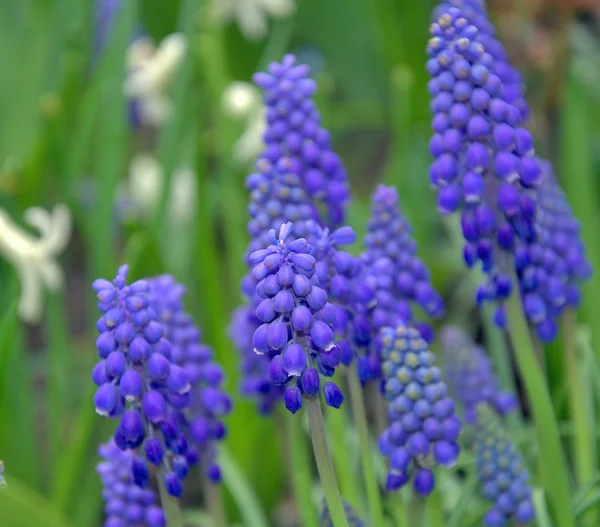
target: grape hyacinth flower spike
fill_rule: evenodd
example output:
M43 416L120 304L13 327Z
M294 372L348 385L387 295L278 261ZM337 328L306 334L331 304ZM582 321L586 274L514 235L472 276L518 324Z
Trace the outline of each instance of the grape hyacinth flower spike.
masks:
M366 525L357 514L353 508L348 502L344 500L343 503L343 508L345 512L347 521L348 523L348 527L366 527ZM335 527L330 515L329 510L326 503L324 501L322 505L322 510L319 518L321 527Z
M183 297L187 290L170 275L162 275L149 280L149 292L150 306L163 328L165 336L171 344L171 361L182 368L186 373L191 386L189 405L185 399L173 401L175 409L181 403L185 403L184 407L173 413L169 424L183 428L188 445L185 455L174 458L174 465L180 477L184 477L188 469L188 464L200 463L207 479L215 484L221 481L221 472L217 460L217 445L225 437L226 431L222 418L231 412L231 398L221 389L225 378L223 370L214 360L211 348L201 342L201 332L195 324L191 315L184 310Z
M535 155L532 136L523 126L526 111L513 70L507 62L502 46L493 37L493 28L486 17L484 8L466 1L457 3L465 10L443 3L436 9L436 19L430 29L431 37L427 49L430 58L426 65L432 78L429 83L434 134L430 142L430 151L435 159L430 168L431 185L438 191L438 211L445 216L460 210L463 235L465 239L464 258L469 268L479 262L489 280L480 287L477 296L478 302L497 300L500 304L496 316L497 323L504 325L503 303L514 289L512 256L517 245L531 243L535 237L536 204L534 191L542 182L542 171L539 160Z
M499 414L503 416L515 410L517 406L517 400L514 394L500 390L499 384L493 369L492 362L483 349L475 344L467 334L459 328L454 326L446 326L441 333L441 340L444 362L444 377L452 395L464 408L466 421L471 424L475 421L477 405L485 402Z
M518 526L530 524L535 518L535 510L532 503L532 491L529 481L529 475L514 445L503 428L498 416L494 410L484 403L477 406L477 414L475 434L476 463L484 496L495 504L488 512L483 520L486 527L502 527L513 519Z
M290 222L281 226L278 238L274 229L269 232L271 245L265 249L253 252L249 257L254 266L251 274L257 282L256 293L262 300L256 309L256 316L263 324L257 328L253 336L253 347L257 354L273 353L269 368L270 379L276 384L287 385L284 396L285 407L294 414L301 408L303 396L316 397L320 390L320 374L330 378L341 361L340 349L335 342L332 327L335 321L335 309L328 301L327 293L321 288L315 275L316 259L310 255L311 247L303 237L286 243L294 225ZM335 382L325 382L322 388L327 405L338 409L343 401L343 395Z
M98 307L102 314L97 324L99 335L96 341L96 346L101 359L93 369L92 378L98 388L93 399L97 414L120 420L114 435L115 444L122 450L135 450L136 454L132 456L131 469L134 483L143 488L149 485L150 474L148 463L155 465L164 476L164 484L168 493L174 497L180 497L183 491L182 480L186 473L179 466L187 451L187 442L183 431L175 418L176 413L189 405L191 385L185 369L171 362L171 345L164 335L164 331L149 303L149 282L141 279L126 286L128 266L122 265L114 281L99 279L92 284L98 298Z
M385 397L390 401L388 410L389 426L380 437L380 449L383 455L388 458L390 467L387 482L387 491L395 491L402 487L414 476L413 486L419 495L427 497L432 491L436 482L432 470L435 465L451 466L457 459L460 449L457 441L461 430L461 421L455 414L454 403L447 395L447 388L441 378L441 371L435 364L435 356L415 328L399 326L395 328L384 328L381 333L383 348L383 368Z
M96 470L102 482L103 490L102 494L105 502L105 512L106 518L103 524L104 527L126 527L132 525L143 527L166 527L166 520L162 509L156 504L157 500L155 492L150 489L140 489L133 481L130 467L136 455L130 450L123 451L111 440L99 447L98 452L102 460L97 465Z
M289 54L283 57L281 63L273 62L268 67L268 71L254 74L253 80L264 92L267 126L263 137L266 147L259 159L258 164L266 161L273 165L283 157L288 157L302 180L304 190L315 204L324 206L323 214L318 217L324 225L332 228L343 224L349 193L347 175L339 156L332 150L330 133L320 126L321 117L313 99L317 86L315 81L309 77L310 67L303 64L296 64L296 56Z

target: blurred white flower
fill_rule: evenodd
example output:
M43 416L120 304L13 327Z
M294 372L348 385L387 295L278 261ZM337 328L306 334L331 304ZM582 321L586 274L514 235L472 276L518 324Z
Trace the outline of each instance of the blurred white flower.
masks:
M159 203L160 195L165 179L162 168L156 158L148 154L139 154L133 158L130 164L128 181L119 188L120 197L133 206L134 212L138 213L142 220L146 220L152 217ZM195 216L197 194L196 190L197 180L193 170L188 166L183 166L175 169L172 175L167 208L167 213L170 220L176 223L186 223Z
M133 40L128 49L127 56L127 64L128 72L124 87L126 95L138 103L141 123L145 125L159 126L170 118L172 111L172 104L167 94L167 90L174 77L176 72L184 57L187 47L187 39L183 34L174 33L164 38L157 48L148 37L140 37Z
M294 0L213 0L213 7L218 20L224 24L234 20L237 23L243 35L249 40L258 40L262 38L266 35L268 27L268 16L275 18L284 18L292 14L295 9L295 4Z
M21 281L21 295L19 305L19 315L25 321L31 323L40 322L43 310L43 297L42 290L44 286L51 290L57 290L63 285L63 274L55 258L67 245L71 232L71 217L69 209L64 205L60 204L55 206L51 212L38 207L28 208L24 214L24 220L31 226L39 231L39 236L34 236L16 224L4 210L0 209L0 254L15 267Z
M237 81L230 84L223 93L222 102L227 113L237 119L246 119L246 127L243 133L233 146L233 153L236 160L242 164L249 164L254 162L256 158L264 147L263 138L265 127L265 109L258 90L255 86L246 82Z

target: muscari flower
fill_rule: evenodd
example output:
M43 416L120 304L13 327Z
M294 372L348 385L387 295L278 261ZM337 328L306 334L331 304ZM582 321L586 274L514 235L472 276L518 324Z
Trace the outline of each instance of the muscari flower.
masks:
M532 136L522 125L528 111L519 76L509 65L501 44L493 38L493 28L487 18L481 1L455 1L441 4L436 10L436 21L431 25L427 69L432 77L428 87L433 99L431 105L434 116L432 124L435 133L430 142L430 150L435 159L430 170L431 183L438 192L438 211L445 215L461 210L462 231L465 239L464 258L469 267L479 262L490 279L478 290L478 302L496 300L502 303L514 289L511 276L512 255L517 245L532 243L535 238L536 199L534 191L541 183L543 174L539 159L535 156ZM503 323L503 313L501 305L495 320Z
M500 390L499 384L493 369L492 362L481 347L477 346L466 333L456 326L446 326L441 333L441 340L444 362L444 377L452 395L464 408L466 421L471 424L475 421L477 405L486 402L500 415L506 415L517 407L517 400L512 393Z
M201 332L194 323L193 318L184 310L183 303L185 287L169 275L162 275L149 280L149 290L150 306L156 315L156 320L162 324L164 335L171 345L170 360L184 369L191 385L189 405L174 414L174 422L184 430L189 444L184 457L174 458L173 464L181 473L177 475L183 478L189 464L200 462L207 477L214 482L220 481L221 474L217 459L217 443L225 437L226 430L221 418L231 412L231 398L221 389L226 376L221 367L215 362L211 348L201 342Z
M166 489L171 495L179 497L183 490L181 481L187 473L187 466L183 466L188 446L185 434L177 418L177 412L189 407L191 386L186 369L171 361L171 344L165 337L165 332L150 304L149 294L150 286L148 280L139 280L127 286L128 265L121 266L114 281L99 279L92 284L98 298L98 308L103 314L98 321L97 328L100 334L95 343L101 359L93 369L92 378L98 388L93 399L97 414L120 420L114 435L115 444L123 450L136 448L138 453L133 458L131 465L133 481L142 488L149 484L148 463L164 468Z
M252 338L255 332L262 323L256 316L255 309L252 305L246 305L235 309L228 331L230 338L240 353L241 373L242 378L240 388L240 392L244 397L255 401L260 414L268 416L278 402L282 400L285 392L285 386L273 383L269 375L269 366L272 359L279 352L270 350L261 355L256 353L252 344Z
M417 329L405 326L399 326L395 329L387 327L381 331L384 386L384 394L389 401L388 414L390 425L381 435L379 444L382 454L389 459L389 472L386 486L388 491L395 491L403 486L414 476L413 485L418 494L425 496L431 493L436 483L432 469L436 465L451 466L456 460L461 449L457 442L461 429L461 423L455 412L453 400L447 396L447 388L441 377L441 371L435 364L435 356L428 348Z
M365 250L363 257L367 271L372 271L370 279L374 286L377 304L372 315L375 332L385 326L394 327L399 320L407 324L413 322L412 303L420 307L428 316L438 318L444 315L444 305L442 297L436 292L431 283L431 276L427 267L416 254L417 247L412 235L412 227L403 215L400 209L398 193L395 188L379 184L372 195L371 215L367 227L365 238ZM423 327L423 335L427 340L432 334Z
M477 408L475 436L476 462L481 484L482 492L486 498L495 504L487 513L484 519L485 527L504 527L509 521L514 520L517 525L525 525L531 523L535 517L535 511L531 501L532 491L529 480L529 475L518 452L504 429L495 411L483 402Z
M15 223L5 210L0 209L0 255L13 265L21 281L21 294L17 313L25 322L38 323L43 315L43 287L55 291L61 288L64 281L62 271L55 259L59 253L63 251L69 240L71 232L71 217L69 209L64 205L56 205L51 212L38 207L33 207L26 210L24 216L25 221L39 232L39 236L33 236Z
M97 465L96 470L101 480L103 488L102 496L105 502L105 512L106 518L103 524L104 527L126 527L132 525L147 527L163 527L167 524L163 511L157 504L157 497L154 491L150 489L142 489L133 482L131 471L131 465L135 458L135 454L130 450L122 450L111 440L99 447L98 452L102 460Z
M0 460L0 489L2 488L6 488L7 486L6 481L3 475L4 473L4 465L2 460Z
M281 226L278 237L273 229L269 234L271 245L250 255L249 259L254 265L251 276L258 281L255 292L262 300L256 309L256 316L263 324L257 328L253 336L253 347L257 354L274 353L269 365L269 375L273 383L287 386L284 395L285 408L294 413L301 408L303 395L313 397L318 395L321 383L320 376L332 377L341 360L341 350L336 343L332 327L335 322L336 310L328 301L327 292L319 286L319 281L315 275L316 259L310 255L311 247L303 237L287 242L294 225L290 222ZM326 402L330 407L340 408L344 396L334 382L325 382L322 388Z
M259 159L259 164L263 159L274 165L281 157L289 157L293 164L293 172L300 176L305 191L313 202L322 207L320 211L320 221L324 226L333 227L341 225L344 220L346 204L349 198L347 175L339 156L332 150L330 134L320 126L320 115L312 98L317 88L316 82L308 76L311 69L306 65L297 65L295 56L290 54L284 57L281 63L274 62L269 65L268 72L256 73L252 79L264 92L267 126L264 135L265 148Z
M285 18L291 15L295 9L295 5L294 0L213 0L212 7L217 18L222 24L235 20L244 36L249 40L259 40L267 34L268 25L267 21L269 16L276 18Z
M538 337L544 342L551 342L556 338L558 330L557 319L565 309L577 307L580 302L580 283L590 278L591 268L585 253L585 248L580 235L580 224L574 216L564 193L554 175L551 164L546 161L541 161L545 182L536 190L536 198L538 209L535 221L536 237L532 243L518 245L515 250L515 267L523 300L524 310L530 323L535 326Z
M366 527L365 522L358 516L356 512L351 505L346 501L344 499L342 503L346 518L349 527ZM321 527L335 527L331 518L328 507L324 499L323 501L321 513L319 517Z

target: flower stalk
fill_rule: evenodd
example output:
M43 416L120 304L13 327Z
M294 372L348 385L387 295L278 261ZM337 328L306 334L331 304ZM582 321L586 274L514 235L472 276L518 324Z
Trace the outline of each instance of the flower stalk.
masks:
M349 527L348 525L330 455L328 450L323 417L320 401L318 397L305 397L314 453L316 462L326 501L334 527Z
M523 379L533 414L533 420L537 429L540 453L540 466L541 478L548 493L549 501L553 506L556 524L566 527L574 527L574 520L570 505L569 474L564 454L561 447L559 432L550 395L539 364L526 320L522 311L520 294L516 291L506 300L506 310L508 325L508 336L513 347L518 368Z
M358 376L356 361L353 361L348 372L348 382L350 393L350 402L355 425L358 435L360 447L363 478L367 494L369 509L373 527L382 527L384 524L384 518L378 483L374 469L369 440L368 424L362 390Z
M170 495L166 488L164 479L166 472L164 466L161 466L157 472L157 476L159 492L161 504L165 517L167 527L184 527L182 516L179 506L179 502L177 499Z
M205 476L203 480L204 497L207 508L213 520L214 527L228 527L228 523L223 501L221 489L220 485L211 481Z

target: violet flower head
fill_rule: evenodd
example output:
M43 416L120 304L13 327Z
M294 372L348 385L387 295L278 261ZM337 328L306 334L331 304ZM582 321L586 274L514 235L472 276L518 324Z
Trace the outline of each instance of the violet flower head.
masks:
M536 237L532 243L519 245L515 251L515 266L523 299L524 310L530 324L535 327L538 337L544 342L551 342L556 338L558 329L557 320L565 308L578 306L580 302L580 283L591 277L591 267L586 257L584 244L581 239L579 222L574 216L564 193L554 175L551 164L546 161L541 161L545 182L537 189L536 196L538 207L535 223L536 229Z
M349 527L366 527L365 523L358 515L349 502L343 500L342 504ZM321 513L319 517L321 527L335 527L331 518L328 507L324 499L323 501Z
M235 309L229 328L229 336L240 353L241 371L241 377L240 392L244 397L254 401L260 414L269 415L280 400L284 398L285 386L272 383L269 373L269 366L272 359L278 352L274 351L268 351L261 355L257 354L254 350L252 340L254 333L262 323L256 316L255 309L252 305L246 305Z
M327 292L319 286L319 281L315 274L316 260L310 253L312 248L303 237L286 242L293 229L292 222L281 226L278 237L273 229L269 234L271 245L250 255L249 259L254 265L252 276L257 281L256 292L262 300L256 309L256 316L262 323L253 334L253 346L256 353L272 355L269 366L269 375L272 382L279 385L286 385L284 400L287 409L293 413L301 409L303 396L316 397L321 389L320 376L332 377L341 360L341 350L336 343L332 327L336 318L336 310L328 301ZM325 382L322 387L326 402L331 407L340 408L344 396L334 382Z
M387 491L395 491L402 487L414 476L413 485L418 494L425 496L431 493L436 483L432 469L438 464L445 466L452 466L460 453L458 439L461 429L461 421L455 413L453 400L447 396L447 389L441 375L441 371L435 364L435 357L416 329L404 325L393 329L388 327L382 330L384 390L385 396L390 402L388 409L389 426L380 437L379 444L382 454L389 459L389 472L387 482Z
M248 231L251 237L248 253L267 247L269 243L268 234L271 229L277 229L286 222L293 222L294 230L292 234L296 237L306 237L308 233L305 223L318 218L318 211L312 203L304 188L301 176L301 167L292 157L284 156L274 160L262 158L256 162L256 171L248 176L246 180L246 186L250 192L248 211L250 218L248 225Z
M484 403L477 406L477 414L475 436L476 463L483 495L495 505L485 514L484 523L485 527L502 527L512 520L518 525L528 525L535 519L535 510L532 503L532 491L529 479L529 475L515 446L504 429L500 420L495 411Z
M379 184L372 196L371 214L364 242L366 250L362 256L365 270L359 282L374 293L374 299L369 298L361 316L356 318L354 325L371 326L371 335L376 335L382 327L395 327L401 324L414 324L427 341L432 341L434 331L424 322L414 322L413 305L416 305L429 316L437 318L444 314L444 305L442 297L433 289L429 269L416 254L417 247L412 235L412 228L401 212L398 194L395 188Z
M96 346L101 359L93 369L92 378L98 388L93 399L97 413L120 421L113 438L121 450L139 449L140 454L133 458L131 467L134 483L141 487L147 487L149 483L149 464L164 467L166 488L171 495L178 497L182 494L181 480L186 475L177 469L181 458L186 455L187 443L184 433L176 419L176 413L189 405L191 386L186 370L171 361L171 344L165 337L163 327L156 319L156 314L150 306L149 294L150 288L148 280L139 280L127 286L128 265L120 267L114 282L98 278L92 285L97 294L99 310L103 313L97 324L99 335L96 341Z
M309 77L310 69L307 65L296 64L296 57L291 54L284 56L281 63L273 62L267 67L268 71L254 74L253 80L264 92L264 101L266 108L267 127L264 135L265 149L258 161L266 160L273 164L283 157L290 157L300 176L305 190L313 202L323 206L320 219L322 224L331 227L338 226L344 222L346 204L349 198L347 175L339 156L332 150L330 134L320 124L320 116L313 99L317 86L316 82Z
M511 393L500 390L499 384L493 369L492 362L481 347L477 346L466 333L457 327L447 326L441 331L441 340L444 362L444 378L452 395L464 408L466 421L471 424L475 422L477 405L484 402L488 404L500 415L506 415L517 408L517 398Z
M154 491L150 489L142 489L133 482L131 469L131 465L135 458L135 454L129 450L122 450L111 440L99 447L98 452L102 460L97 465L96 470L101 480L103 488L102 494L105 504L105 516L104 527L126 527L132 525L143 527L166 527L166 520L163 511L157 504L158 500Z
M432 123L434 134L430 143L430 151L435 159L430 168L431 183L438 192L438 211L445 215L460 211L463 235L465 239L464 260L470 268L479 262L490 279L478 290L478 301L502 301L510 295L514 287L511 277L512 254L519 243L531 243L535 237L536 204L534 190L541 184L542 172L539 160L535 155L532 136L522 125L527 112L520 78L507 62L502 45L493 38L493 30L481 2L464 0L442 3L436 10L436 19L430 30L432 37L429 42L427 69L431 76L429 90L433 98L431 106L434 115Z
M215 362L212 349L201 342L201 332L195 324L191 315L185 311L183 304L185 287L169 275L161 275L150 280L150 305L163 328L165 336L171 344L171 361L185 370L191 386L189 404L175 412L172 420L184 430L188 447L184 455L178 457L174 462L179 477L184 478L190 464L194 464L199 461L207 477L214 482L220 482L221 473L217 460L217 443L225 437L226 431L222 418L231 412L231 399L222 389L225 376L221 366Z

